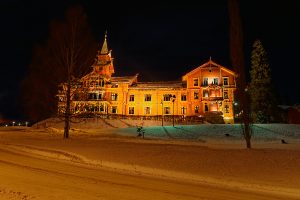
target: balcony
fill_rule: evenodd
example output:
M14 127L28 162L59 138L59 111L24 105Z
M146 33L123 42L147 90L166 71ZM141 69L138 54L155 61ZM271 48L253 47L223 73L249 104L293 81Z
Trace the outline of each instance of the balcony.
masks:
M212 101L223 100L223 97L201 97L203 98L200 100L204 101L202 100L207 101Z

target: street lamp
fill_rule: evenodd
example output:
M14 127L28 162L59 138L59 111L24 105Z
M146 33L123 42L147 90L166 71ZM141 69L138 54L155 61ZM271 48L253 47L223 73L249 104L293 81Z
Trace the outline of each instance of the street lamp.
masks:
M15 121L12 122L14 127L15 124Z
M174 113L174 103L176 99L176 96L174 95L170 95L170 98L173 103L173 128L174 126L174 120L175 122Z
M163 100L161 100L162 110L162 127L163 125L164 118L163 111Z

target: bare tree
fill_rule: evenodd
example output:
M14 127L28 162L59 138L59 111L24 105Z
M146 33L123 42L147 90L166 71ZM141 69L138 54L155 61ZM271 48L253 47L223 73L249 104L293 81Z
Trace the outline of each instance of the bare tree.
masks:
M241 117L243 132L244 140L245 138L247 148L251 148L251 139L252 133L251 129L250 106L249 96L247 88L244 57L243 40L243 34L242 25L239 6L237 0L228 0L228 5L230 25L230 52L231 62L233 67L235 71L238 75L236 79L237 89L236 93L238 100L239 98L240 107L242 111Z
M44 85L40 90L45 90L39 94L43 94L43 98L38 100L45 100L51 104L56 105L57 100L55 96L57 93L59 84L64 82L67 88L65 96L66 97L64 115L65 126L64 129L64 138L69 138L70 120L71 114L70 110L71 98L71 88L77 79L75 77L80 77L88 72L89 68L93 62L97 46L94 40L89 26L87 20L86 14L81 6L76 6L67 10L64 21L52 21L50 25L50 33L47 42L39 47L34 55L28 79L24 84L29 88L41 83L45 80ZM49 99L45 98L50 95Z

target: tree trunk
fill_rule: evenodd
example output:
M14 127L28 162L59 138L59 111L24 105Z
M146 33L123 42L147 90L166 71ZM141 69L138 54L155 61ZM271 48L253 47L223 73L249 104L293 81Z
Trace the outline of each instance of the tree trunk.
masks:
M70 110L71 96L70 92L71 88L70 89L71 85L69 80L68 82L66 96L67 100L66 98L66 104L65 119L64 134L64 138L67 139L69 138L70 122Z

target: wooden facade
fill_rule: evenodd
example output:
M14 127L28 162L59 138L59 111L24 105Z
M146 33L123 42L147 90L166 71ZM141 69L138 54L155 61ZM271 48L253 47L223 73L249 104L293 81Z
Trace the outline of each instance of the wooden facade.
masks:
M72 113L77 114L88 112L92 112L100 114L131 116L155 116L159 117L168 115L185 118L188 117L203 117L212 113L221 115L226 123L234 123L233 105L234 99L234 92L236 88L235 79L235 73L227 68L216 63L210 59L205 63L183 76L181 81L156 82L138 82L138 73L132 76L120 77L116 77L112 76L114 72L113 59L107 47L107 42L105 37L104 43L95 60L95 62L92 66L92 72L83 77L75 84L73 84L71 91L72 96L71 109ZM60 113L64 113L66 84L62 84L57 96L59 97L58 110Z

